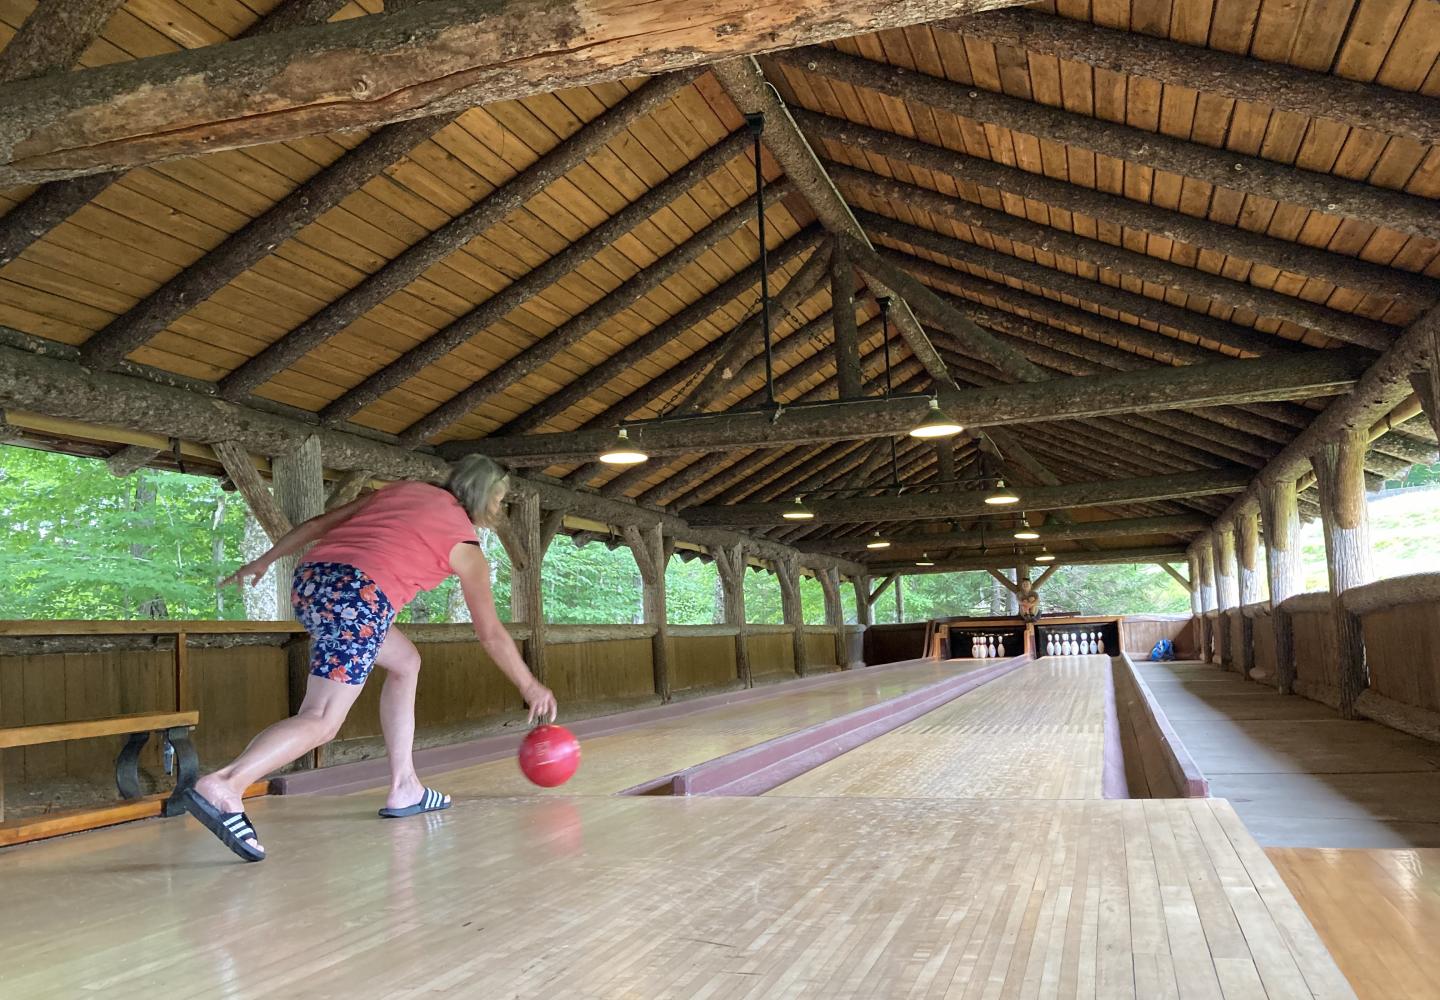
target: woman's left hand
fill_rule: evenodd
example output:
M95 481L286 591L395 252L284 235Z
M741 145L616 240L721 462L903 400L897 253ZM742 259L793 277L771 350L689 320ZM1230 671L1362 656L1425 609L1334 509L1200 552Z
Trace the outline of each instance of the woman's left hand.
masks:
M249 586L256 586L272 564L262 558L250 562L242 566L229 576L220 581L219 586L223 587L231 584L235 584L243 587L247 582Z

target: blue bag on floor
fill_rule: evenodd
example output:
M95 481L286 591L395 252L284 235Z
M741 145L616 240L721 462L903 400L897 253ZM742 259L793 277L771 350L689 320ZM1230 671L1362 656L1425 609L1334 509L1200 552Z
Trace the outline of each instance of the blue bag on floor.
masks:
M1173 643L1167 639L1160 639L1152 648L1149 659L1152 661L1173 661L1175 658Z

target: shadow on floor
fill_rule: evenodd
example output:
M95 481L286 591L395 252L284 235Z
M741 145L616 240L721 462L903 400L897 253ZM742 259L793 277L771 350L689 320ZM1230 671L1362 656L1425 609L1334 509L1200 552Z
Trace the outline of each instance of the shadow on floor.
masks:
M1344 722L1331 708L1297 696L1286 696L1210 664L1190 662L1158 663L1140 662L1136 665L1180 738L1210 782L1212 796L1229 800L1262 846L1371 848L1440 847L1440 746L1368 721Z

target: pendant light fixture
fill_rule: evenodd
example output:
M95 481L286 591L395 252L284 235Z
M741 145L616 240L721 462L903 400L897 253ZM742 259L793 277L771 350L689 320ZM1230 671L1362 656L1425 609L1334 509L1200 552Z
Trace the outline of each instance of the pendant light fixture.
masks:
M929 401L928 412L921 422L909 432L910 437L925 439L948 437L963 432L963 426L946 415L939 407L938 398L932 396Z
M1003 477L996 480L996 488L984 497L984 502L989 505L996 506L1018 503L1020 499L1013 490L1006 487Z
M935 565L934 561L930 560L927 553L922 553L922 558L914 563L918 567L932 567Z
M815 516L814 512L805 506L800 496L796 496L794 503L785 510L782 515L783 519L795 521L801 521L812 520Z
M1040 539L1040 535L1029 523L1027 516L1022 515L1022 524L1014 532L1013 537L1017 540L1027 541Z
M866 545L867 549L874 550L884 549L890 547L891 542L883 538L877 529Z
M620 427L613 443L598 456L600 462L611 465L634 465L648 461L648 455L642 451L631 442L625 428Z
M1042 549L1041 553L1034 557L1036 562L1053 562L1056 557L1046 549Z

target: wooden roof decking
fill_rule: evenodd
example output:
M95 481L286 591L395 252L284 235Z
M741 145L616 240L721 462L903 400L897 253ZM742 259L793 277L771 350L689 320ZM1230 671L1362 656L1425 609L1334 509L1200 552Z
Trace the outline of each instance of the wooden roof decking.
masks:
M235 403L256 397L417 445L608 426L673 410L701 385L711 413L763 402L764 369L749 346L717 387L704 371L759 305L752 165L743 115L716 75L702 68L680 76L625 79L473 107L454 116L306 137L1 192L0 326L72 346L99 368L127 361L211 384ZM888 30L762 56L760 63L881 256L941 295L948 319L921 319L957 385L984 387L1014 381L975 352L972 322L1051 378L1347 346L1378 353L1440 298L1440 113L1440 15L1434 0L1055 3ZM1325 405L1320 399L1162 410L1022 424L1006 434L1061 481L1079 483L1209 469L1260 471ZM676 507L770 501L828 488L877 495L891 480L890 452L865 440L657 457L635 471L559 463L544 471L576 487ZM768 150L764 158L772 300L798 279L798 305L773 312L778 400L836 399L828 255L812 206ZM223 43L300 12L348 18L378 13L380 1L127 0L78 61L88 67ZM1435 435L1420 419L1375 441L1368 468L1388 475L1430 451ZM1193 496L1095 507L1112 518L1223 512L1225 496ZM878 391L883 365L876 299L862 290L855 301L865 376ZM883 522L757 528L805 548L861 536ZM928 391L933 378L892 326L890 348L897 390ZM934 446L903 440L894 466L913 485L941 473ZM1317 77L1360 83L1384 110L1362 123L1345 99L1313 88ZM20 214L65 190L94 196L41 229ZM1186 532L1057 542L1056 551L1161 544ZM1198 59L1205 50L1244 57L1256 79L1236 82ZM973 442L957 447L953 475L973 479L982 455ZM0 28L17 30L36 4L0 0ZM1015 481L1038 481L1023 461L1005 469Z

